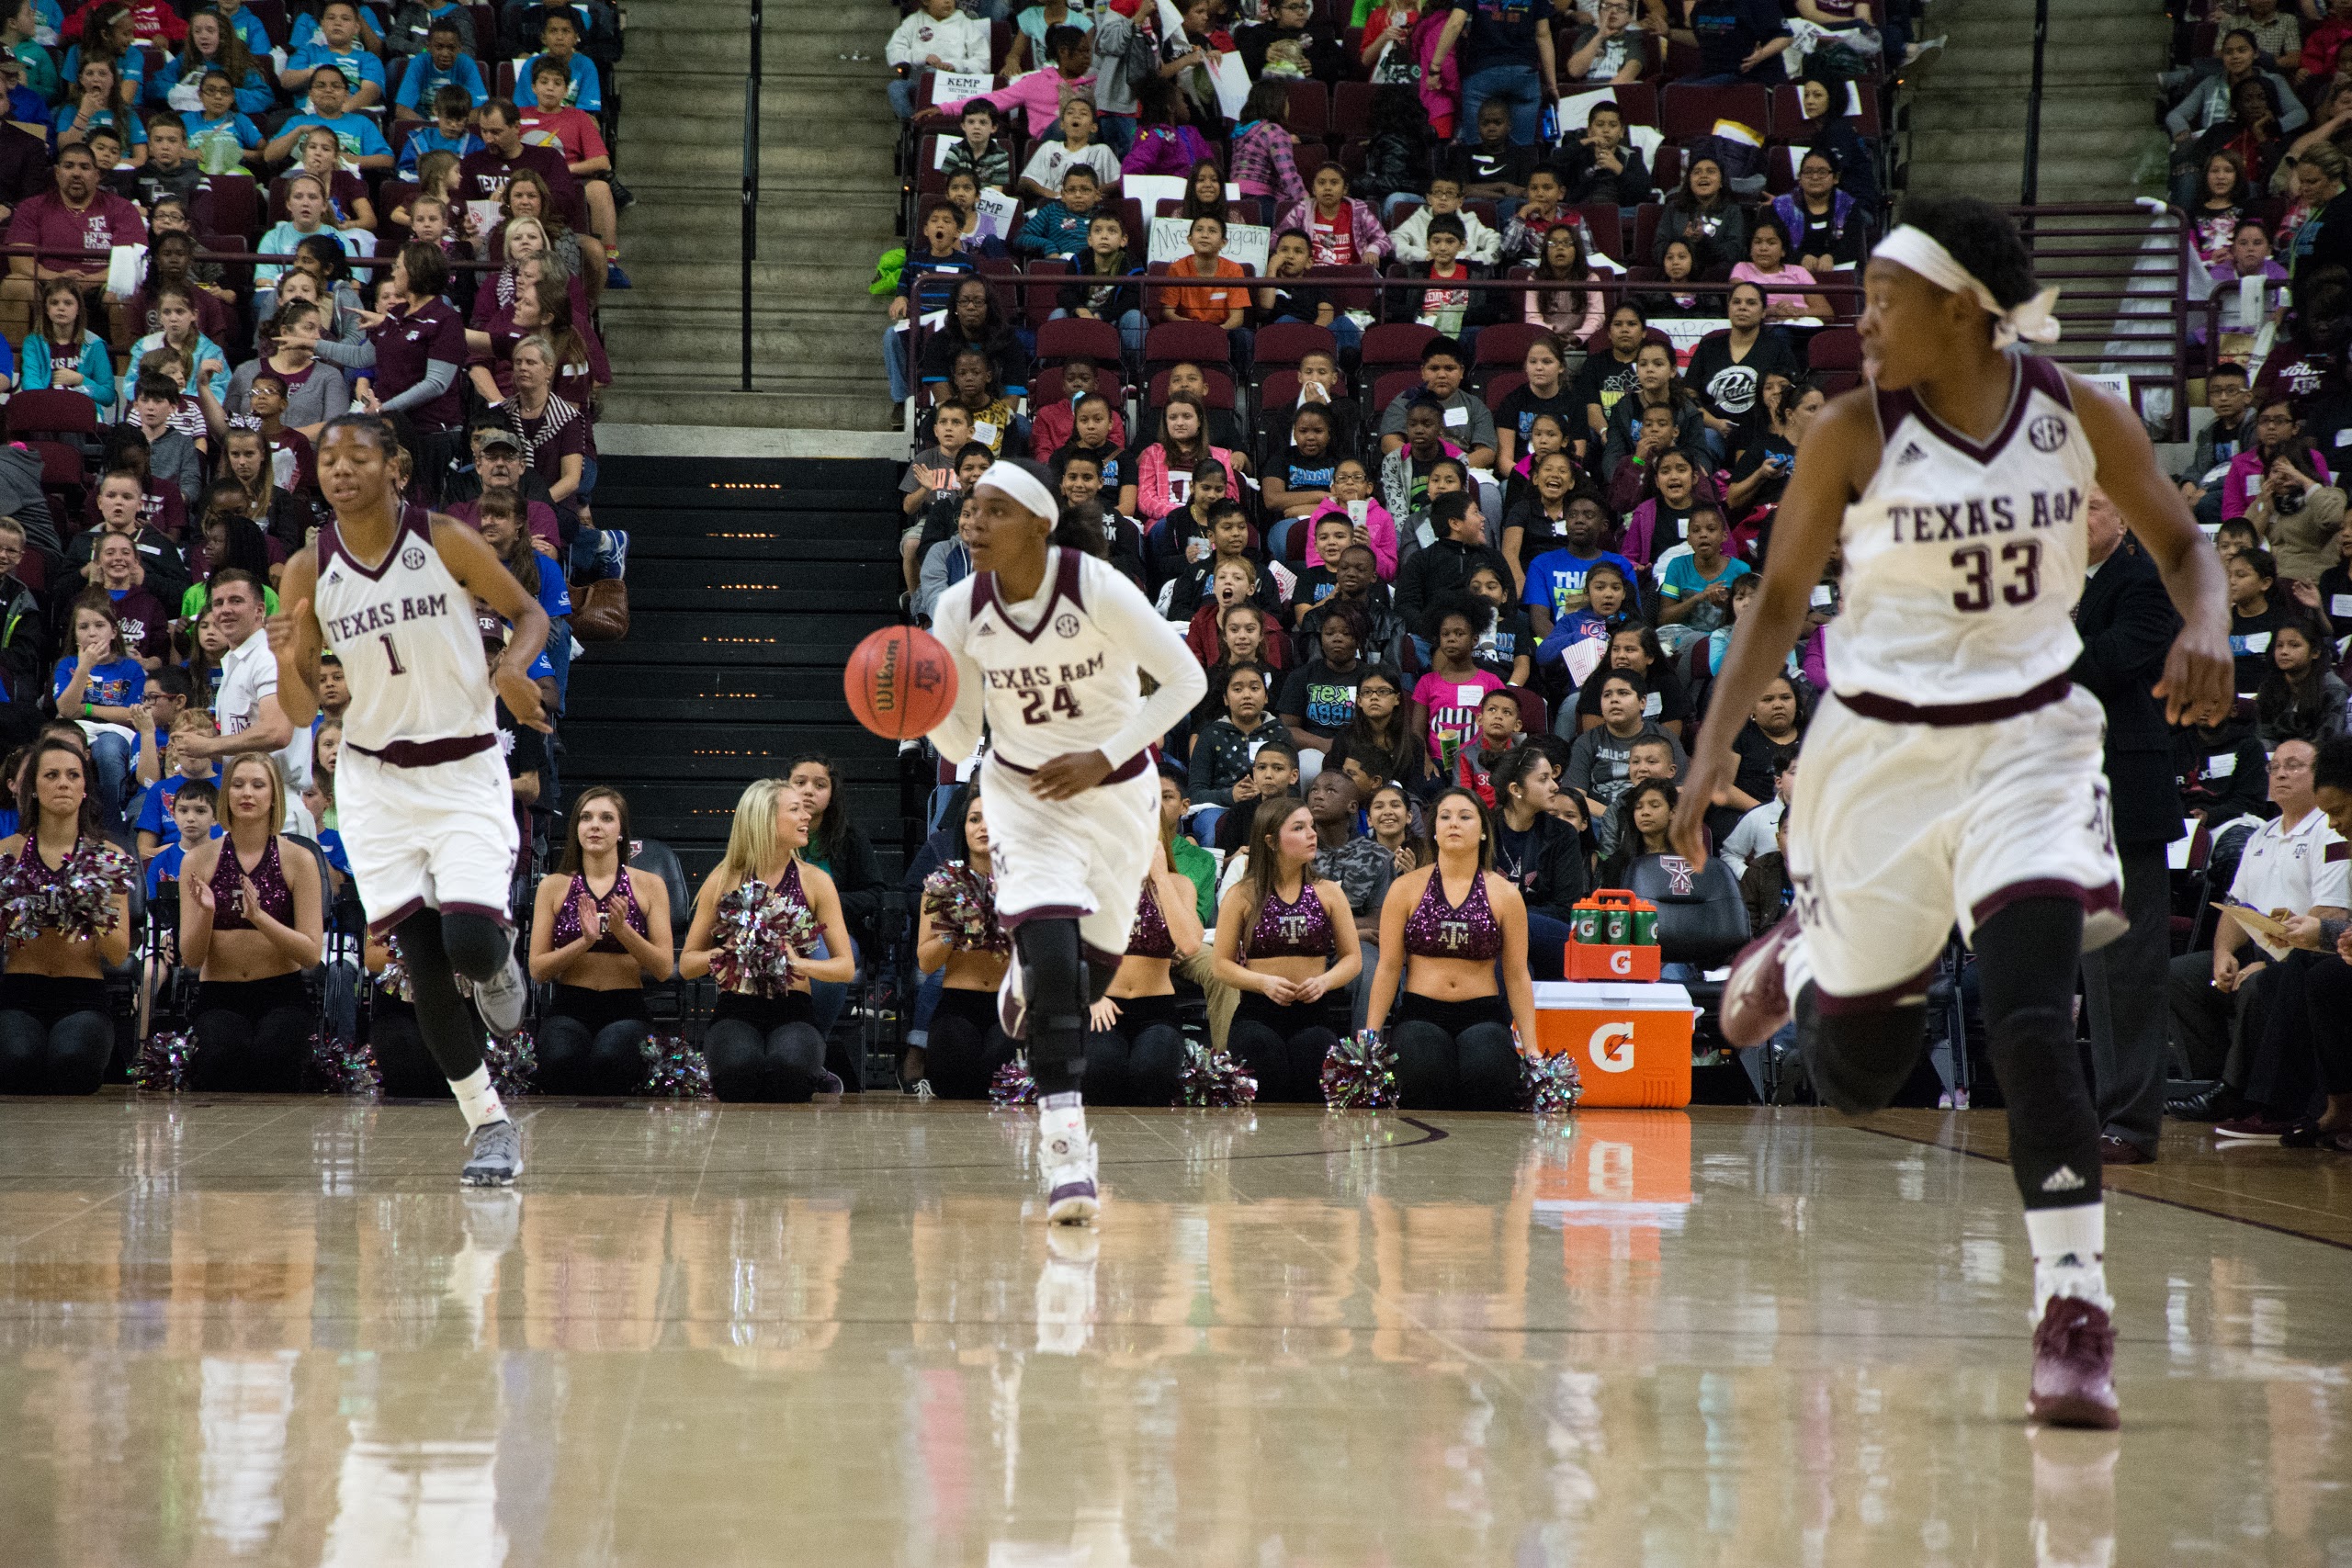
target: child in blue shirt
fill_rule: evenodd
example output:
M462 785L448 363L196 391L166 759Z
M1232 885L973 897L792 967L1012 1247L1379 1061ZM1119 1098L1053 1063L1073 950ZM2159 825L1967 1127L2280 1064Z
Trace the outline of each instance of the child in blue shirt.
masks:
M514 62L516 83L527 85L539 58L550 58L567 68L571 85L563 105L594 115L601 111L601 85L594 62L576 51L582 35L578 20L570 11L548 11L542 24L542 54Z
M201 169L208 174L232 172L249 159L258 159L265 141L247 114L239 110L232 87L225 73L208 72L199 85L200 110L181 111L187 141Z
M351 84L353 106L363 108L382 103L387 84L381 62L360 38L359 8L350 0L327 0L307 39L298 28L285 71L280 73L279 83L288 92L300 95L313 85L320 69L332 64Z
M217 821L218 787L209 777L183 780L170 804L168 813L177 837L153 852L148 863L148 896L151 906L163 900L164 885L176 885L186 854L223 832Z
M1631 561L1616 552L1589 547L1580 550L1574 543L1539 554L1526 568L1526 582L1522 601L1530 608L1531 620L1540 636L1546 636L1586 607L1593 570L1605 565L1614 569L1628 590L1638 575Z
M1728 530L1721 513L1703 505L1692 513L1686 528L1687 554L1670 554L1660 572L1659 640L1669 655L1724 624L1732 582L1752 571L1747 563L1724 555L1723 547Z
M408 62L396 95L396 118L402 120L422 120L435 104L441 89L455 85L466 94L469 109L481 107L488 96L481 72L473 60L459 50L459 29L454 22L444 18L432 24L425 49Z
M1582 581L1584 604L1559 618L1537 649L1535 663L1544 690L1565 696L1578 692L1586 679L1605 661L1611 634L1627 620L1626 607L1631 602L1633 571L1611 558L1594 562L1586 571ZM1535 579L1531 568L1531 586Z
M485 141L468 125L473 105L463 87L453 84L441 87L429 101L435 118L410 132L404 142L399 159L399 174L412 180L418 178L421 159L434 152L446 152L460 163L469 155L484 148Z
M164 756L171 770L145 787L134 821L140 852L145 857L157 853L170 835L175 800L185 787L193 783L213 784L218 770L209 759L193 755L179 743L183 737L207 739L216 732L212 718L199 707L185 710L173 723Z
M264 157L274 163L291 156L297 135L310 125L322 125L334 131L342 146L345 162L363 169L390 169L393 161L390 150L372 118L346 107L356 99L349 93L349 79L339 70L322 69L311 75L308 112L295 114L281 124L278 135L266 144Z

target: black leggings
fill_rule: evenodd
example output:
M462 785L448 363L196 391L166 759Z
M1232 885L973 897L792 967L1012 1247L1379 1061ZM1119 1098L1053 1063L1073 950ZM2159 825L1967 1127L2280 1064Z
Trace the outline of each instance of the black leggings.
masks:
M317 1026L317 1015L299 974L291 973L252 981L199 983L191 1009L193 1050L189 1069L189 1088L210 1092L291 1093L300 1091L310 1040Z
M483 1025L470 1005L458 994L454 976L460 974L476 982L487 980L512 960L514 941L512 930L486 916L423 908L410 915L395 928L410 976L414 1021L424 1046L447 1082L463 1081L482 1066Z
M1097 1105L1170 1106L1176 1099L1185 1043L1173 995L1119 998L1119 1017L1113 1031L1091 1031L1087 1043L1083 1082L1086 1100Z
M2038 897L2011 902L1978 924L1973 936L1982 1009L1993 1068L2006 1102L2012 1174L2027 1208L2074 1207L2099 1201L2101 1122L2092 1101L2087 1073L2075 1037L2073 999L2081 948L2083 909L2071 898ZM1925 1008L1887 1003L1847 1011L1807 985L1796 1002L1800 1048L1815 1088L1838 1111L1856 1115L1885 1108L1913 1075L1925 1044Z
M1258 1100L1268 1103L1322 1103L1320 1072L1326 1056L1349 1021L1342 1004L1346 993L1307 1004L1283 1006L1255 991L1241 994L1227 1036L1230 1053L1259 1082Z
M1391 1040L1396 1050L1399 1103L1407 1108L1459 1111L1508 1111L1517 1107L1521 1090L1521 1063L1511 1037L1512 1018L1508 1001L1501 995L1449 1002L1408 991L1400 998L1391 1024Z
M733 992L720 992L704 1043L716 1098L723 1101L805 1103L812 1099L824 1066L824 1041L812 1023L812 1004L808 992L790 992L775 998L759 998Z
M558 985L536 1032L537 1087L546 1093L622 1098L639 1093L646 1077L642 1046L650 1033L650 1018L641 987L598 990Z
M102 979L12 974L0 976L0 1095L87 1095L98 1089L115 1043L115 1027Z
M1015 1045L1001 1030L995 992L948 987L941 993L931 1020L925 1049L925 1076L937 1097L955 1100L986 1099L994 1076L1015 1055Z
M389 1099L453 1099L449 1080L425 1048L413 1004L379 992L371 1006L369 1043L380 1074L382 1094Z

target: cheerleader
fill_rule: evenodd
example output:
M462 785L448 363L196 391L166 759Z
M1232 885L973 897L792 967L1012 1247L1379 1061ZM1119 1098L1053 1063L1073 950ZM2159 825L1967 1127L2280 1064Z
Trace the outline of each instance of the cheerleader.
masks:
M1320 847L1310 808L1293 796L1261 803L1252 824L1247 873L1219 905L1214 964L1218 977L1242 993L1227 1038L1231 1052L1259 1081L1261 1102L1320 1102L1320 1068L1329 1048L1350 1025L1345 988L1362 972L1362 951L1346 895L1336 882L1312 880L1307 874Z
M1509 881L1491 871L1494 834L1484 806L1472 792L1455 785L1438 794L1430 816L1435 864L1401 876L1394 883L1383 907L1379 957L1365 1018L1376 1029L1387 1021L1396 1054L1400 1104L1416 1108L1477 1111L1513 1109L1519 1098L1521 1068L1512 1030L1523 1040L1534 1039L1534 1006L1527 959L1527 922L1523 900ZM1497 985L1497 960L1505 980Z
M0 842L0 908L7 919L6 974L0 976L0 1094L90 1094L98 1088L115 1043L115 1027L104 986L105 966L126 964L130 949L129 889L133 869L128 856L104 840L90 791L90 765L81 750L60 737L40 740L26 761L15 803L18 822L32 827Z
M925 974L944 966L944 987L930 1021L923 1068L909 1081L927 1078L936 1096L960 1100L984 1099L996 1072L1012 1058L1015 1047L999 1024L997 997L1012 949L1011 938L997 922L994 875L988 828L978 788L967 793L959 829L964 851L924 881L917 941L917 967Z
M1176 1097L1185 1043L1177 1013L1172 974L1174 961L1197 953L1204 933L1198 918L1195 885L1174 869L1164 841L1141 888L1136 919L1121 963L1104 997L1091 1008L1084 1080L1088 1095L1098 1104L1170 1106Z
M198 969L198 986L191 1010L194 1048L189 1087L207 1091L296 1092L301 1088L304 1061L319 1018L300 973L319 964L322 946L322 897L318 862L310 852L288 854L277 826L285 820L285 788L276 760L267 753L247 750L231 759L220 787L228 831L187 854L180 882L181 962Z
M807 1102L829 1077L824 1068L825 1042L812 1022L811 981L851 981L857 965L831 876L802 860L812 819L808 801L784 780L765 779L752 784L739 799L724 859L701 886L677 970L684 979L712 976L721 987L704 1045L716 1097L723 1100ZM830 957L810 956L820 935Z
M547 1092L612 1097L636 1094L645 1077L643 1048L652 1024L644 992L645 976L665 981L673 971L668 888L658 875L637 881L620 859L630 838L626 800L617 790L597 785L575 797L558 874L541 879L537 894L528 964L534 983L553 984L553 997L537 1029L537 1086Z

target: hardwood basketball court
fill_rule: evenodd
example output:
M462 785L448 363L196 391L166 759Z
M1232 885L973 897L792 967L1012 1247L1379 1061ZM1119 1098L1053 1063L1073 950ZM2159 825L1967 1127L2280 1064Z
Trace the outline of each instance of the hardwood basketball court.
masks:
M2352 1163L2268 1148L2215 1154L2200 1130L2171 1129L2160 1165L2113 1175L2109 1271L2119 1302L2120 1437L2026 1429L2030 1263L1995 1113L1889 1113L1859 1124L1814 1111L1586 1112L1565 1123L1464 1115L1093 1111L1110 1206L1095 1237L1036 1221L1029 1114L887 1100L801 1109L525 1101L529 1168L514 1193L461 1193L455 1122L447 1106L106 1095L85 1102L0 1101L0 1559L13 1568L107 1564L620 1564L1196 1565L2346 1562L2352 1542Z

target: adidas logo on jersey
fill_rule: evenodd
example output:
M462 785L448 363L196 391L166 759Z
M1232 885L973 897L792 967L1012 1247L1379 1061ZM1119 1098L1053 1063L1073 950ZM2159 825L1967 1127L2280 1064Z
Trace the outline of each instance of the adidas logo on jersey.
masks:
M987 637L995 635L995 629L993 624L989 622L983 622L973 635L977 637Z
M2041 1185L2041 1190L2046 1193L2052 1193L2078 1190L2086 1185L2084 1179L2072 1170L2069 1166L2062 1165L2048 1177Z
M1907 443L1896 459L1896 466L1905 466L1926 459L1928 453L1915 441Z

